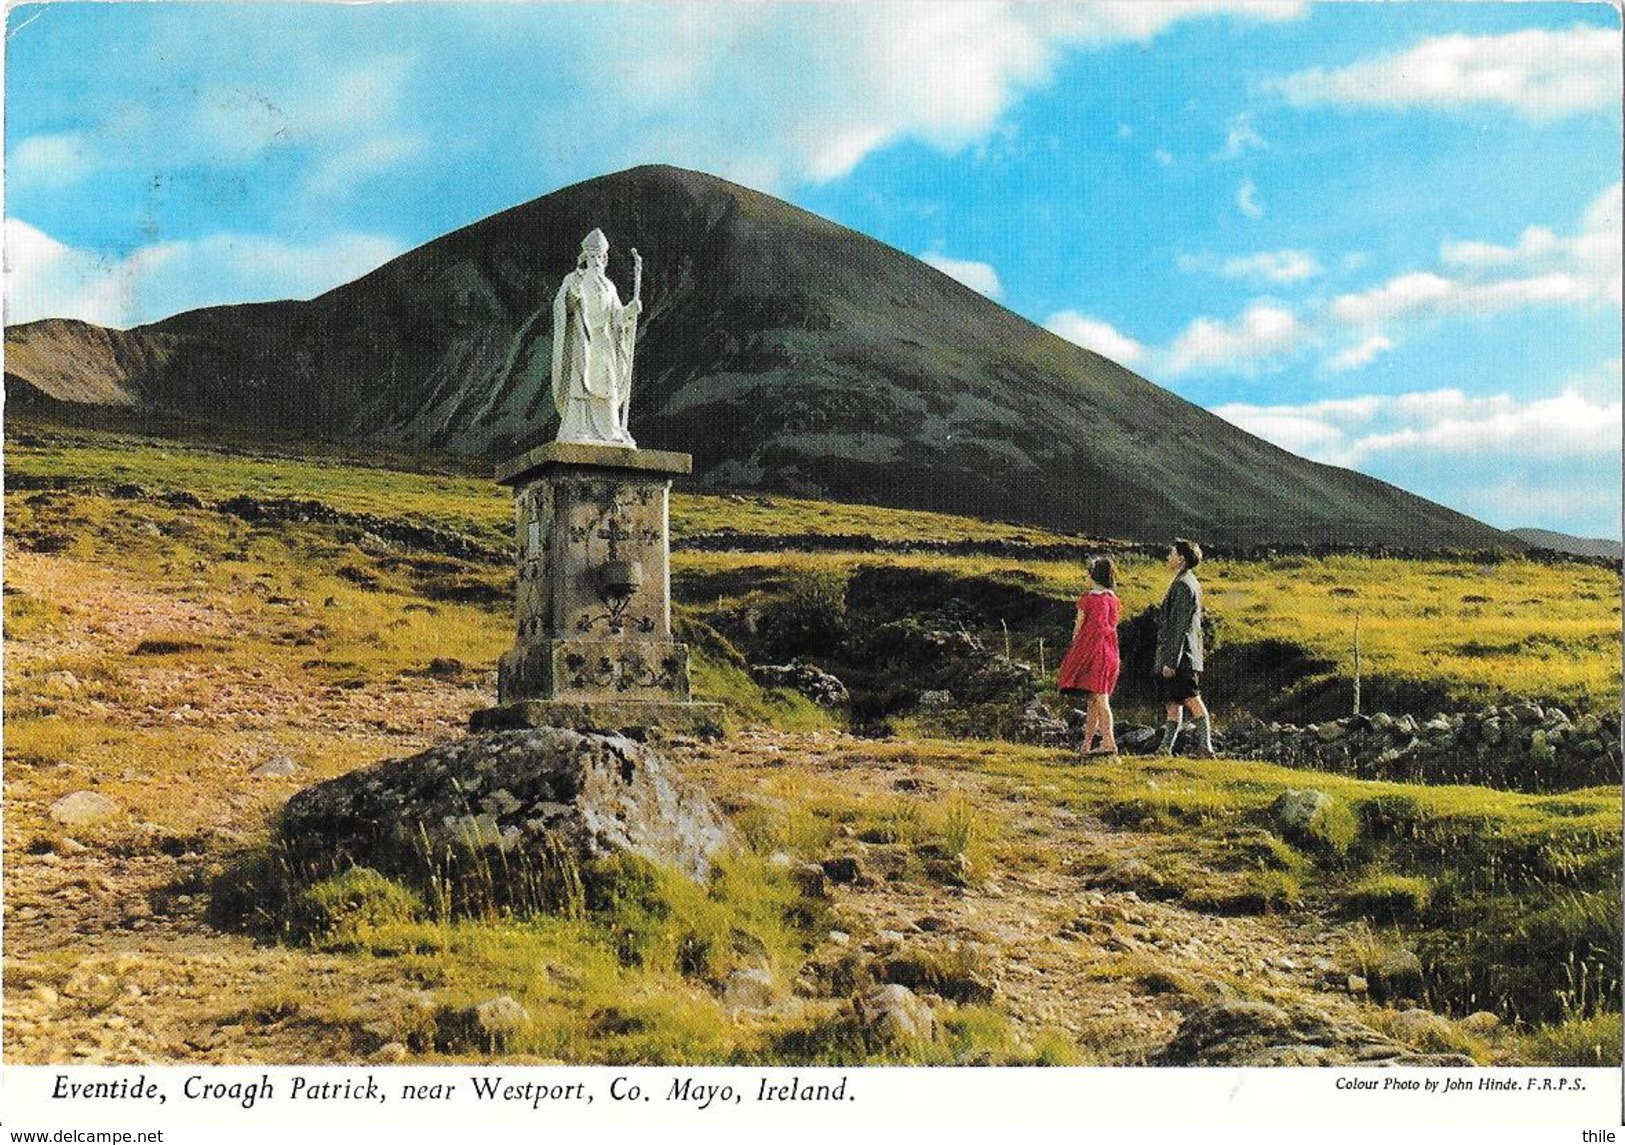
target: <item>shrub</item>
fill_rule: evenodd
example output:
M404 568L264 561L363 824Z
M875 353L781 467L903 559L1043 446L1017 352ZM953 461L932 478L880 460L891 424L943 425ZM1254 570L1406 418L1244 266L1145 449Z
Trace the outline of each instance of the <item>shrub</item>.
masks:
M1589 1017L1571 1018L1539 1029L1522 1040L1520 1056L1534 1064L1543 1065L1604 1067L1618 1068L1621 1063L1621 1015L1616 1012Z
M1345 904L1351 913L1380 923L1415 922L1424 917L1432 900L1434 885L1426 878L1393 874L1376 874L1360 880L1345 896Z
M788 596L765 610L761 623L764 640L775 657L791 658L800 655L823 655L837 649L848 633L847 574L837 570L809 568L797 570L792 579Z
M277 848L258 848L245 855L212 881L209 890L208 918L211 924L226 929L239 929L281 937L289 932L289 905L297 894L297 884L286 856Z
M1414 838L1423 821L1423 812L1416 798L1409 795L1393 793L1380 795L1360 801L1356 806L1355 811L1364 849L1370 849L1371 845L1392 841L1402 841Z
M1269 831L1248 828L1239 831L1226 840L1226 867L1230 869L1254 869L1284 871L1301 876L1308 868L1308 861L1290 845Z
M1505 896L1461 902L1449 928L1424 934L1418 945L1438 1001L1458 1010L1490 1008L1536 1023L1583 1017L1616 1010L1620 1002L1622 933L1618 888L1555 893L1544 908L1531 910L1528 899Z
M329 939L387 925L414 922L425 916L426 906L420 894L367 867L353 867L306 888L293 900L291 926L295 934L308 940Z
M1298 881L1290 872L1266 869L1251 872L1229 881L1189 889L1181 900L1192 909L1219 914L1261 914L1296 908L1302 905L1302 891Z

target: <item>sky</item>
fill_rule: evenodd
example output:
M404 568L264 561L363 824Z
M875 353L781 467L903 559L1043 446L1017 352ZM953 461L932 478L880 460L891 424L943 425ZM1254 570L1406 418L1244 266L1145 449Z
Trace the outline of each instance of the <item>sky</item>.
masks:
M9 10L5 78L5 321L72 316L124 329L200 305L315 296L452 229L583 179L654 161L703 170L779 196L921 258L1005 306L1300 455L1369 473L1501 527L1532 525L1615 539L1621 535L1621 30L1612 5L1553 3L1070 3L325 4L47 3Z

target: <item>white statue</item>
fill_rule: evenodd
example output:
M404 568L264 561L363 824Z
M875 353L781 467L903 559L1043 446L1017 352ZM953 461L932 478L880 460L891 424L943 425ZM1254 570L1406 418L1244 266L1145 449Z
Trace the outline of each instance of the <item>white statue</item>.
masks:
M553 349L551 379L553 395L561 420L556 441L636 447L627 429L636 325L641 309L641 259L633 249L634 273L633 299L623 305L615 285L605 276L609 245L601 230L595 228L583 241L577 269L566 276L553 302Z

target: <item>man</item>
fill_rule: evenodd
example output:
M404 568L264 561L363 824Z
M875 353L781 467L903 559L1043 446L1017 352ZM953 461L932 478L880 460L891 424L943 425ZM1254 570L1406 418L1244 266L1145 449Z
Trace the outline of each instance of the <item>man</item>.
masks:
M1212 745L1210 716L1199 693L1200 677L1204 667L1201 591L1193 570L1202 560L1201 548L1193 541L1177 537L1167 554L1167 567L1175 575L1159 608L1157 649L1154 665L1158 697L1164 702L1166 718L1158 751L1162 754L1171 754L1183 726L1183 717L1187 710L1195 721L1198 757L1211 758L1216 754Z
M577 269L566 276L555 297L551 386L561 421L556 440L635 447L626 425L636 324L642 305L637 297L623 305L614 284L605 276L609 245L601 230L595 228L583 241Z

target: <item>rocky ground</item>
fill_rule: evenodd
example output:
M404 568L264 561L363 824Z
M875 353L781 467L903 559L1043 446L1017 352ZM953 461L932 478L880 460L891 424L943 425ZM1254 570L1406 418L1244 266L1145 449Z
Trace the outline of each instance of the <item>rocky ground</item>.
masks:
M8 558L7 591L72 602L70 622L8 641L6 669L9 710L33 722L6 746L4 1055L11 1062L348 1062L399 1052L400 1034L432 1000L387 961L256 942L209 925L206 890L212 878L268 837L267 818L296 790L370 760L398 756L458 737L470 711L485 702L480 682L404 674L384 690L316 685L268 660L222 657L218 666L131 656L142 643L183 633L228 647L243 618L200 593L139 587L98 568L61 558L22 553ZM1168 840L1102 822L1068 808L1042 776L1027 781L966 765L966 754L999 749L977 744L912 752L834 732L794 734L753 729L718 743L673 742L668 757L732 809L748 806L767 788L836 787L851 800L961 801L999 829L977 869L954 881L887 878L887 844L842 839L846 867L826 865L834 924L812 955L810 973L851 953L902 963L919 948L952 946L972 968L956 989L1005 1013L1019 1033L1057 1031L1101 1064L1158 1061L1189 1015L1208 1006L1262 1005L1266 1023L1307 1006L1332 1039L1359 1043L1368 1059L1408 1052L1368 1028L1376 1024L1405 1039L1405 1024L1354 992L1343 960L1348 930L1307 910L1247 916L1209 914L1147 899L1101 870L1130 870ZM176 740L172 757L132 754L127 767L109 767L106 742L176 727L205 738ZM114 685L61 664L123 664ZM1413 1018L1411 1045L1427 1050L1438 1030ZM75 729L80 737L46 751L28 748ZM1057 752L1052 767L1079 766ZM342 1002L304 1005L312 995Z
M121 855L114 849L65 845L43 853L7 848L6 1054L15 1062L217 1062L346 1061L371 1056L423 1000L384 962L258 944L208 925L199 882L232 857L234 843L225 837L196 852ZM1357 1022L1369 1007L1350 996L1340 962L1343 935L1310 914L1221 918L1143 899L1131 891L1095 889L1063 864L999 870L963 888L878 879L831 887L837 920L820 955L837 955L854 944L881 959L920 944L962 944L972 949L989 997L1022 1031L1059 1030L1106 1061L1142 1063L1173 1039L1183 1018L1203 1003L1250 999L1301 1003L1342 1022ZM941 794L943 777L935 768L873 762L863 741L835 735L799 736L754 731L722 745L696 745L683 752L690 774L717 787L746 788L755 775L788 767L838 775L841 785L858 795L893 796L901 784L925 800ZM998 790L960 772L950 780L966 799L1011 808L1009 827L1061 855L1081 852L1132 863L1153 841L1132 831L1113 830L1017 790ZM316 1023L296 1000L313 993L354 999L350 1012Z

